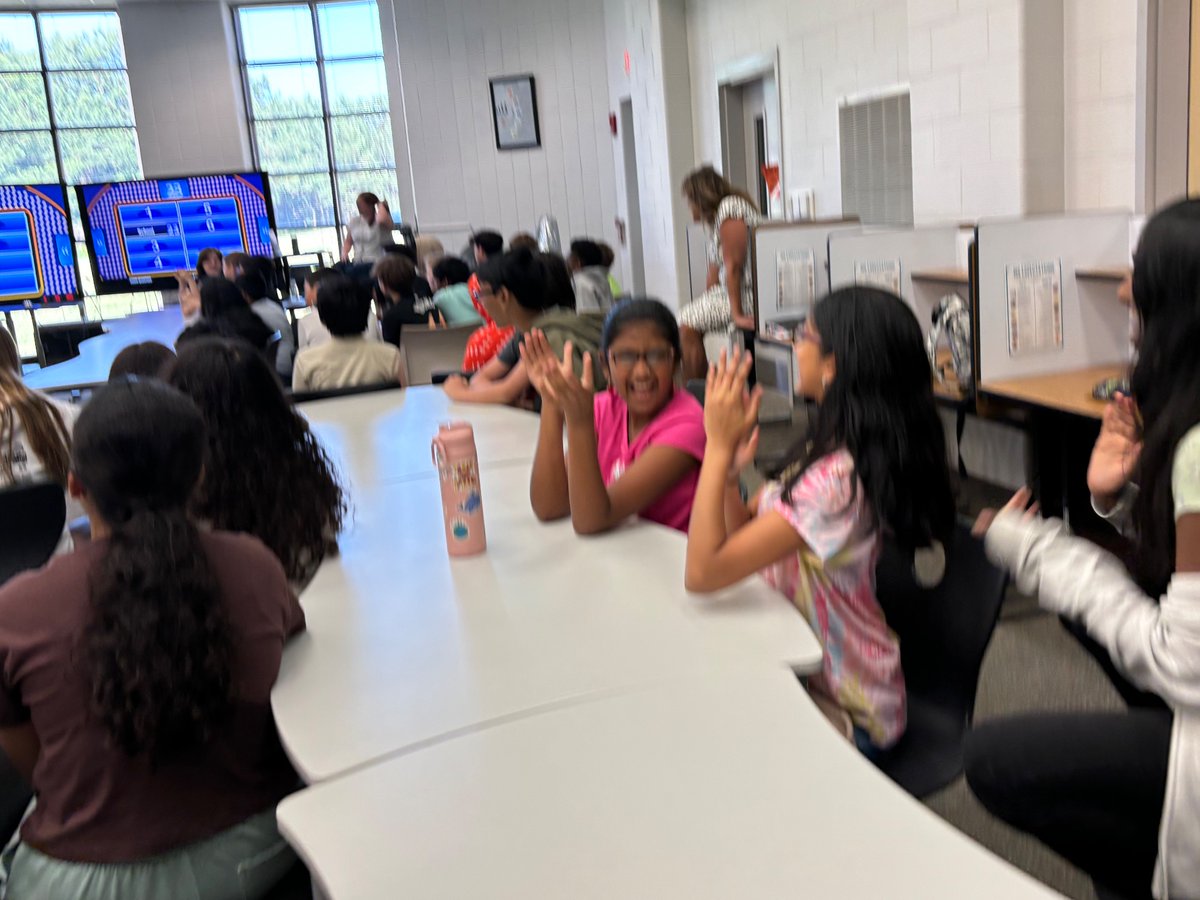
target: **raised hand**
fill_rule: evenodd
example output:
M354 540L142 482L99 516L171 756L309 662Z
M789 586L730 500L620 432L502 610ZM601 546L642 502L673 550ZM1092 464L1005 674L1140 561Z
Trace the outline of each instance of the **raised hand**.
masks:
M704 418L707 439L710 444L735 452L743 441L748 441L757 425L758 414L762 393L760 387L749 393L746 384L752 362L752 356L736 349L731 359L723 350L718 362L710 367L706 383Z
M593 422L594 413L594 376L592 355L586 351L583 355L582 378L575 377L573 361L574 348L572 341L566 341L561 364L545 368L543 399L547 399L561 410L568 425L576 425Z
M1088 488L1101 504L1111 506L1127 484L1136 466L1142 447L1141 437L1136 408L1131 397L1117 393L1106 407L1103 416L1101 430L1093 449L1087 473Z
M558 371L560 364L543 332L538 329L531 329L523 338L519 346L520 356L524 363L531 385L538 394L542 395L544 404L548 399L544 388L546 375L550 371Z
M1030 504L1032 494L1028 487L1022 487L1009 499L999 512L1020 512L1024 512L1024 518L1028 519L1038 515L1039 507L1037 503ZM992 508L986 508L980 512L972 528L972 534L981 538L987 533L998 514L998 511Z

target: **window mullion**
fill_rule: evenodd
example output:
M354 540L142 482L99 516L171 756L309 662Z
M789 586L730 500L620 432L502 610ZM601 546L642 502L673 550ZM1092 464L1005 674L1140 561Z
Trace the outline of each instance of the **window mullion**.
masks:
M41 66L41 73L44 86L47 117L56 164L60 183L66 184L65 169L58 137L58 131L51 90L48 67L48 58L46 52L41 19L41 14L34 12L33 16Z
M320 31L317 4L310 0L309 4L313 30L315 54L317 58L317 68L324 126L326 135L330 190L336 234L339 242L342 236L342 226L340 205L338 199L337 177L335 166L334 145L322 39Z

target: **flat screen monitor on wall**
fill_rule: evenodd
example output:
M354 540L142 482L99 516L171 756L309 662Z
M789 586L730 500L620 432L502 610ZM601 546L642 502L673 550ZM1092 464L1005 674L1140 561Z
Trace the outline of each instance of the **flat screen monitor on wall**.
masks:
M174 289L176 271L195 270L201 251L212 246L225 254L237 252L274 257L271 235L274 225L266 173L228 173L79 186L77 192L98 294Z
M0 306L14 306L29 303L43 305L76 302L80 297L70 222L65 203L65 189L59 184L0 186Z

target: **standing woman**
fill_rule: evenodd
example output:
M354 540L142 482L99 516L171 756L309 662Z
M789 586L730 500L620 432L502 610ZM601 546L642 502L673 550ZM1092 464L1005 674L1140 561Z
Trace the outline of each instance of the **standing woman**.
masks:
M704 166L694 171L683 180L682 191L695 222L702 223L710 230L708 279L705 293L682 308L680 316L684 374L686 379L703 378L708 370L703 337L710 332L753 331L755 327L753 289L746 270L749 254L750 230L761 218L752 198L709 166Z
M341 260L348 263L353 248L356 264L374 263L384 256L384 247L394 244L392 233L394 223L387 202L373 193L363 192L356 199L357 215L347 222L347 233L342 247Z
M1129 523L1134 541L1133 576L1118 559L1088 541L1069 535L1062 523L1023 512L1030 495L1022 490L998 515L986 511L978 520L990 556L1014 573L1018 586L1049 610L1080 622L1109 655L1116 673L1163 703L1143 703L1120 712L1034 714L991 720L976 727L966 740L966 780L986 808L1012 825L1034 835L1092 877L1101 896L1127 898L1200 898L1200 617L1200 328L1200 200L1186 200L1158 212L1145 226L1134 261L1132 287L1139 328L1138 357L1130 377L1132 398L1118 397L1106 411L1087 475L1096 509L1110 519Z
M0 588L0 747L35 789L37 804L22 826L7 886L7 897L52 897L56 900L146 900L159 897L261 898L296 861L276 827L275 808L299 781L280 745L269 702L286 639L304 628L304 616L275 557L254 537L202 529L187 513L188 500L201 478L205 457L204 423L194 404L159 381L126 382L99 389L79 417L69 487L89 512L93 541L35 571L18 575Z

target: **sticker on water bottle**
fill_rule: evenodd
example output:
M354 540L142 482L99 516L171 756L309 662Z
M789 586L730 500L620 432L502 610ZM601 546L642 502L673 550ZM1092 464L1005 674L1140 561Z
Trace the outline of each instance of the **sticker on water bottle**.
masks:
M468 525L463 519L452 519L451 526L451 534L457 540L464 541L468 539L470 535L470 531Z
M481 497L478 491L472 491L458 506L458 510L463 513L469 515L479 510L482 504Z

